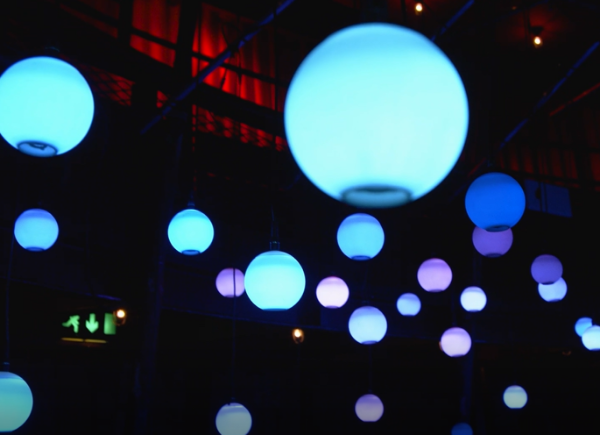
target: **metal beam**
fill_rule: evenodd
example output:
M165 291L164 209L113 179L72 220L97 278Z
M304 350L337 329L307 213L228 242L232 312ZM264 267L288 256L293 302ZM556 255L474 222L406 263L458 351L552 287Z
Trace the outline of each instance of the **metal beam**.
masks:
M475 0L468 0L466 4L449 20L447 22L438 32L431 37L431 41L434 43L436 39L444 34L463 14L473 5Z

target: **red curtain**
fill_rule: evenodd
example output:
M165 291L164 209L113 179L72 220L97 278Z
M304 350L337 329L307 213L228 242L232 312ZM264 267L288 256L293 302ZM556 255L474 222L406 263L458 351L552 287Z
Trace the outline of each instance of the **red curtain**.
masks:
M133 15L132 26L136 29L140 30L174 45L177 41L179 23L180 3L167 0L134 0L133 7ZM164 45L157 43L136 35L131 35L130 43L133 48L152 57L156 60L173 67L175 57L175 50Z

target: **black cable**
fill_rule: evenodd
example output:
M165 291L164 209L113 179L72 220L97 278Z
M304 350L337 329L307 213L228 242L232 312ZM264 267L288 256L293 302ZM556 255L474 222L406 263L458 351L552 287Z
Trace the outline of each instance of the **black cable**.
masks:
M8 371L10 364L10 345L9 322L9 293L11 276L13 257L14 239L15 241L14 231L12 234L10 247L8 268L7 273L6 279L5 294L5 352L3 366L4 366L4 370Z
M372 379L372 372L373 372L372 368L373 364L372 357L372 345L369 345L368 348L369 367L368 372L368 393L372 393L373 388L372 387L373 382Z
M232 346L231 369L231 402L235 401L235 364L236 346L235 348L236 340L236 301L237 297L236 288L236 270L233 266L233 298L232 321Z

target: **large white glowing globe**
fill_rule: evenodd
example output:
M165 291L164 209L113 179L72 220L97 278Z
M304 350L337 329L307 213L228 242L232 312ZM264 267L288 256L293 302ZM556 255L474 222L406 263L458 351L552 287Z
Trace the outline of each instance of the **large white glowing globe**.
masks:
M422 263L417 272L417 278L419 283L424 290L430 292L440 292L445 290L449 287L452 280L452 272L450 267L444 260L437 258L431 258Z
M441 50L422 34L398 25L379 23L369 23L351 26L334 33L321 42L303 61L293 77L287 95L284 113L285 128L291 151L301 170L321 191L338 200L360 207L394 207L422 197L436 187L451 171L462 151L468 128L468 101L462 81L453 64Z
M348 325L351 336L360 344L369 345L377 343L383 339L387 331L387 321L384 314L377 308L370 306L364 306L355 310L350 317Z
M59 59L44 56L29 58L15 63L0 76L0 133L9 144L27 154L40 157L49 157L65 153L79 144L86 135L91 125L94 113L94 102L91 90L86 80L73 66Z
M520 386L514 385L508 387L505 391L503 395L503 400L506 406L511 409L520 409L524 407L527 403L528 397L526 391Z
M15 222L14 231L15 238L21 247L30 251L43 251L49 249L56 242L59 232L58 224L55 218L48 211L41 209L29 209L21 214Z
M567 292L567 284L563 278L559 278L557 281L551 284L538 284L538 292L543 299L548 302L557 302L562 300L566 296Z
M472 343L471 338L467 331L459 327L452 327L444 332L441 338L440 344L443 352L452 357L461 357L465 355L469 352Z
M482 311L485 306L487 302L487 298L485 292L480 288L475 286L471 286L464 289L460 297L460 301L461 305L465 311L472 312L477 312Z
M0 432L10 432L14 431L23 425L29 417L31 413L33 405L33 398L32 393L27 383L19 376L10 372L0 371Z
M379 397L373 394L365 394L358 399L355 405L355 412L357 416L361 421L366 422L375 422L379 420L382 416L384 411L384 407L382 402Z
M574 327L577 335L582 338L584 332L593 325L593 320L589 317L582 317L577 320Z
M205 251L212 243L214 236L214 228L210 220L204 213L192 208L188 208L176 214L169 223L168 230L168 237L171 244L177 251L185 255L196 255Z
M451 430L451 435L473 435L473 431L469 424L465 423L456 423Z
M421 308L421 302L417 295L410 293L404 293L397 299L396 306L399 313L404 316L410 316L408 317L416 316L419 312Z
M347 301L349 297L349 289L346 283L340 278L333 276L322 279L319 283L316 290L316 295L319 302L324 308L334 309L342 307Z
M562 276L563 270L562 264L558 258L552 255L544 254L535 258L531 266L531 272L532 276L536 282L547 285L556 282Z
M242 271L232 268L225 268L216 276L215 284L218 291L223 297L229 298L238 297L244 293L244 275Z
M370 215L362 213L358 213L347 217L343 220L338 229L337 236L337 242L342 252L348 257L354 260L368 260L376 256L381 250L383 246L385 237L383 229L377 219Z
M600 350L600 326L593 325L585 330L582 336L582 342L586 349L593 351L597 351Z
M245 283L246 293L253 304L263 310L277 311L290 309L298 302L304 293L306 281L303 270L299 262L289 254L278 250L272 250L263 253L254 258L247 268L245 275Z
M234 402L232 402L221 407L216 416L216 426L220 435L244 435L248 434L252 426L252 418L250 413L244 405Z

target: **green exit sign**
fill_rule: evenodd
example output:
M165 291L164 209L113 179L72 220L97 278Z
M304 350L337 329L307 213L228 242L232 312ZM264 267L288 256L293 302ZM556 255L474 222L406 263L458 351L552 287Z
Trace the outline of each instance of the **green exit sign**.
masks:
M100 314L93 312L81 313L63 316L61 320L62 341L96 343L107 343L107 339L111 336L117 335L117 327L112 313L102 313Z

